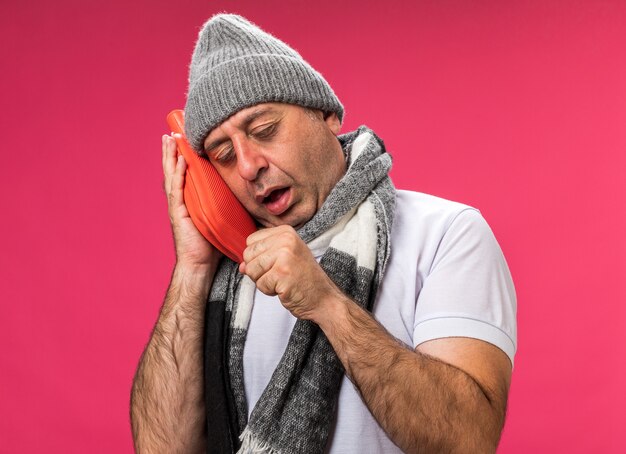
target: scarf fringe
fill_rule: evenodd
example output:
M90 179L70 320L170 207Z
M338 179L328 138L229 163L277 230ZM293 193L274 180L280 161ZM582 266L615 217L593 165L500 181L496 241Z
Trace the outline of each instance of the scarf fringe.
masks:
M247 427L240 436L240 440L242 444L237 454L279 454L279 451L273 448L269 443L259 440L252 432L249 427Z

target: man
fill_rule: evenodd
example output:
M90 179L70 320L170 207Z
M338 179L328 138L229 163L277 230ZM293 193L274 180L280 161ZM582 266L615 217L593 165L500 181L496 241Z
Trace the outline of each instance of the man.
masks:
M206 23L200 33L190 68L190 85L185 113L187 138L194 149L207 157L261 228L249 237L241 265L226 259L200 235L189 217L182 195L186 165L170 136L163 136L163 170L176 252L176 264L161 313L141 360L133 386L131 414L135 445L138 452L370 452L495 452L503 425L516 340L515 295L507 266L492 233L480 214L470 207L423 194L395 190L388 176L391 161L381 140L367 127L339 136L344 109L324 79L292 49L239 16L217 14Z

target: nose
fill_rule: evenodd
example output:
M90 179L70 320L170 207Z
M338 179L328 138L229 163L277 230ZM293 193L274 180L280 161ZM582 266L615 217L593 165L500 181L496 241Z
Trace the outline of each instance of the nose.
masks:
M248 181L254 181L259 175L262 170L268 167L268 163L264 156L263 151L257 144L245 137L238 137L237 139L233 138L233 145L237 160L237 166L238 172L242 178Z

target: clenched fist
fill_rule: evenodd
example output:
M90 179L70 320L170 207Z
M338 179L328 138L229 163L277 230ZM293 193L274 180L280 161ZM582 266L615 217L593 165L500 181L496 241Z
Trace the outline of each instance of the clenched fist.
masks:
M239 270L251 278L261 292L271 296L277 295L285 308L298 318L316 321L324 311L327 304L343 295L319 265L310 250L291 226L285 225L260 230L247 237L247 244Z

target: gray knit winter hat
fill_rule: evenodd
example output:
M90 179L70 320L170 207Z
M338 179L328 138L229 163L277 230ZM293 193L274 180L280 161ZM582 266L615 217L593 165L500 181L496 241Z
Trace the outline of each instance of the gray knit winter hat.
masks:
M199 152L203 149L203 142L211 130L239 110L262 102L283 102L321 110L325 112L335 112L342 122L344 110L342 105L325 79L316 71L293 49L240 16L229 14L218 14L209 19L201 29L194 51L190 67L189 86L185 111L185 133L192 148Z

